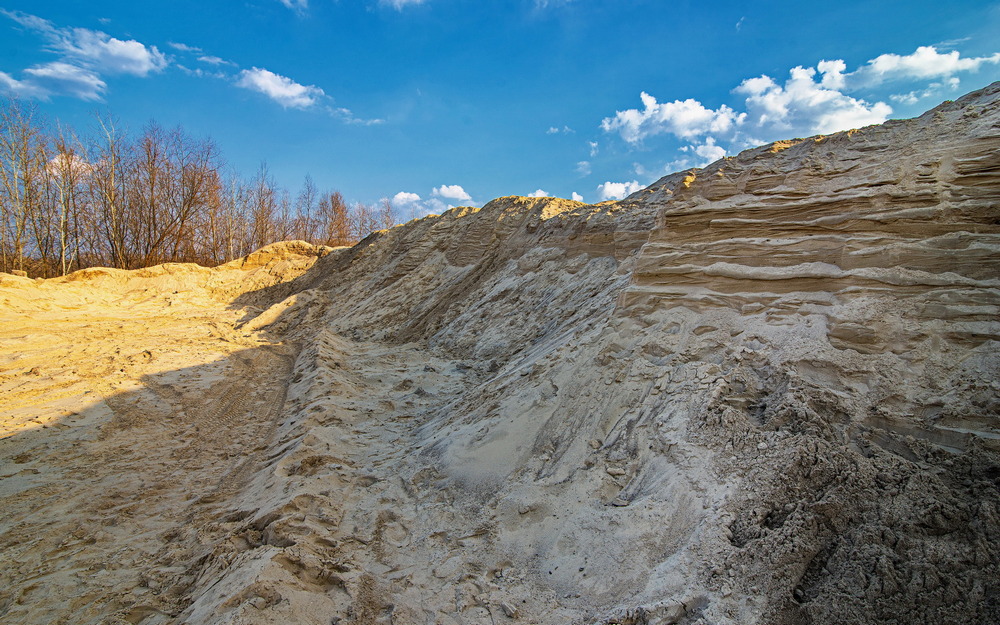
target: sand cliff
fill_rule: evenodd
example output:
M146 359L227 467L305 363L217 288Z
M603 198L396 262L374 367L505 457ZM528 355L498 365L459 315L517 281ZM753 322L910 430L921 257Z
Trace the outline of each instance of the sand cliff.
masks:
M768 623L985 623L1000 620L1000 350L1000 83L912 120L756 148L701 169L673 174L622 201L590 205L559 199L500 198L481 208L459 208L373 235L350 249L281 243L219 269L171 265L133 272L93 270L42 282L0 275L0 555L0 620L13 623Z

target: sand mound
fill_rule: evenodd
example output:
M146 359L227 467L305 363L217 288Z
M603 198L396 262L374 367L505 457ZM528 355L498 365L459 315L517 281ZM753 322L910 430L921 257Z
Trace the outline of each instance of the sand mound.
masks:
M44 283L0 275L0 412L4 429L0 519L0 618L11 623L683 623L981 623L1000 621L1000 399L1000 253L1000 90L1000 83L911 120L823 137L777 143L667 178L623 201L591 205L548 198L499 198L480 209L462 208L373 235L351 249L278 244L216 270L170 264L136 273L100 269Z

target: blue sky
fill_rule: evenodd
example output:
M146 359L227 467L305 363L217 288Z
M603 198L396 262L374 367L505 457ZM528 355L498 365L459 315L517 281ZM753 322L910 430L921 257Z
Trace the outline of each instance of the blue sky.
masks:
M1000 79L1000 3L978 1L700 2L653 0L385 0L109 1L34 0L0 3L0 91L39 100L42 113L88 133L96 111L110 111L135 131L150 119L214 139L235 169L250 176L264 160L279 183L295 192L308 173L321 189L339 189L350 202L393 198L402 216L440 211L450 205L479 204L501 195L542 193L592 202L619 197L676 170L703 164L762 142L834 131L912 115Z

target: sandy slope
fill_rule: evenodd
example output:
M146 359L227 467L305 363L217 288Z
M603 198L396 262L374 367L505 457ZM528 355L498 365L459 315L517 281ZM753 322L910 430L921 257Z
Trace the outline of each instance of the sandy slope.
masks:
M231 496L246 480L245 472L279 420L294 348L265 342L237 328L246 311L229 309L213 295L213 280L231 289L250 288L299 274L315 260L307 255L285 260L282 247L266 268L212 271L187 265L144 272L93 271L37 286L28 280L5 277L0 302L0 391L2 395L0 509L4 565L0 607L5 623L98 622L115 614L135 622L153 610L144 598L158 593L164 583L191 584L183 575L199 555L180 539L192 525L209 539L216 514L210 503Z
M826 137L773 144L698 170L670 176L622 202L590 206L557 199L500 198L480 209L461 208L375 235L351 249L280 246L218 271L175 265L134 273L95 271L74 280L40 283L5 277L1 285L2 474L0 613L5 622L258 623L985 623L1000 620L1000 386L1000 242L1000 83L919 118Z

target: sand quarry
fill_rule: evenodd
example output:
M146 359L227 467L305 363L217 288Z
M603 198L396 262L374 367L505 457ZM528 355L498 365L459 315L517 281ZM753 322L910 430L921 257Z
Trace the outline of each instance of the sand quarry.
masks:
M133 272L97 268L42 282L0 273L0 622L14 624L616 624L997 623L1000 611L1000 83L910 120L757 148L700 169L673 174L622 201L591 205L551 198L500 198L481 208L459 208L375 234L350 249L281 242L218 269L170 264Z

